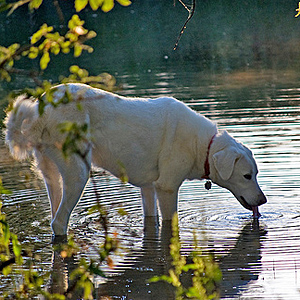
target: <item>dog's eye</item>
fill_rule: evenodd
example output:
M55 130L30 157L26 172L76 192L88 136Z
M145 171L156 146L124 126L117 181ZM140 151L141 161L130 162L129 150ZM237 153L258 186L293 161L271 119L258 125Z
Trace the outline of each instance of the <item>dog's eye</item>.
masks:
M245 179L250 180L251 180L252 177L251 174L245 174L244 177Z

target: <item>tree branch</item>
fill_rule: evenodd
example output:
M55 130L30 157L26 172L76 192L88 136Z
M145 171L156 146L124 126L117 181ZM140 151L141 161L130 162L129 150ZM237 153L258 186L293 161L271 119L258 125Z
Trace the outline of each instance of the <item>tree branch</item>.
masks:
M187 26L188 22L190 21L194 14L195 10L196 0L193 0L190 10L187 6L182 0L178 0L189 13L188 17L181 29L180 33L178 37L174 47L173 50L176 50L177 48L182 35Z

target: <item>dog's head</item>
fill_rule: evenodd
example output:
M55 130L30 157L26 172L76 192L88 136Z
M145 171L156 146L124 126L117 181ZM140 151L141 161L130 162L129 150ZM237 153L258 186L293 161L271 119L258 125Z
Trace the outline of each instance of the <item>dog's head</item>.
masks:
M216 184L229 190L246 209L253 210L254 208L267 202L266 198L259 186L257 180L257 175L258 171L256 163L250 150L246 147L232 138L225 130L224 132L216 136L212 145L210 163L210 178Z

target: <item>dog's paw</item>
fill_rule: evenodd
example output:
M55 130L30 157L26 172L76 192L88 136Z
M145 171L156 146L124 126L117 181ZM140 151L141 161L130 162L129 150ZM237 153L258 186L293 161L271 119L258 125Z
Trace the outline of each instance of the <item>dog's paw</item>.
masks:
M53 233L52 238L52 243L53 245L62 244L66 244L67 242L67 237L66 233L65 235L54 235Z
M59 222L55 219L54 219L51 224L51 227L53 232L55 236L62 236L67 235L67 225L65 225L65 226L60 223L62 222Z

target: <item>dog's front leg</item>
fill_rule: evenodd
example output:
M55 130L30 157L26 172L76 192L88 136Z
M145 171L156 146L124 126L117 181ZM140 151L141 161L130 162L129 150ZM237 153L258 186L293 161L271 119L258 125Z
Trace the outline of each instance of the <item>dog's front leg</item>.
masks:
M141 192L143 204L143 207L144 217L148 217L157 216L157 203L155 189L152 183L149 185L141 187Z
M177 212L178 200L178 191L179 187L175 186L168 186L164 184L161 184L159 181L155 183L155 187L159 203L159 205L163 221L164 220L171 220L175 212Z

